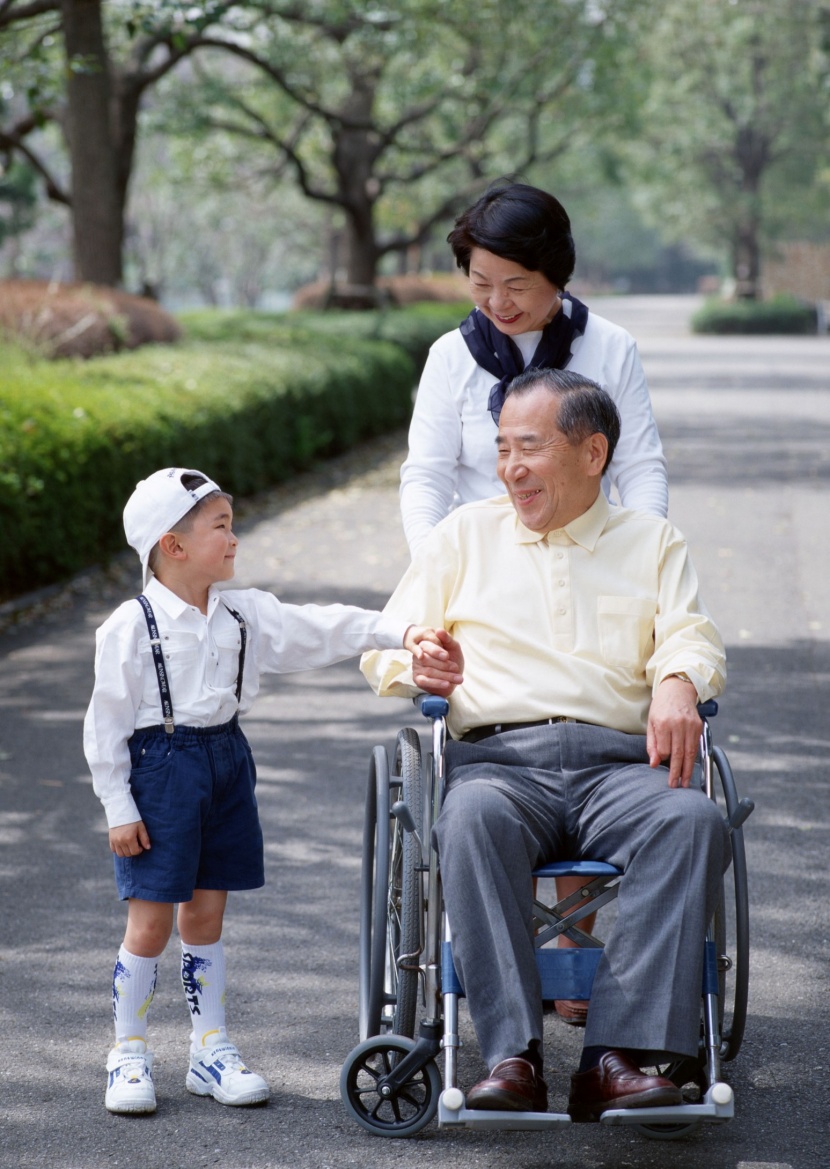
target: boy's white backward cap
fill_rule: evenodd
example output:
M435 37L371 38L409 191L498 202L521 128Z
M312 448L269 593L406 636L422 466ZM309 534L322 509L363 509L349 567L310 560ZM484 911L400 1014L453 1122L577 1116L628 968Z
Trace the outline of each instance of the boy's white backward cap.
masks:
M154 473L138 483L124 509L123 520L127 541L138 554L142 565L144 587L152 575L147 564L150 553L161 537L167 532L205 496L222 488L198 470L183 468L165 468ZM185 476L199 476L206 481L192 489L186 488L181 480Z

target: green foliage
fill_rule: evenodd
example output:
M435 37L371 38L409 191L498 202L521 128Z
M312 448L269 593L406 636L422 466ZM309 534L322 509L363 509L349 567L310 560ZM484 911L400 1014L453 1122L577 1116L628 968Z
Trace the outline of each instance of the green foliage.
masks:
M642 39L642 67L650 83L640 133L627 150L641 184L641 196L654 223L670 238L717 246L737 281L756 286L758 258L773 240L811 235L809 217L826 238L827 176L822 177L830 145L830 52L821 20L827 5L803 0L669 0L654 9Z
M403 310L397 309L359 313L343 312L297 313L298 317L312 323L315 329L334 337L358 337L368 340L386 340L402 346L419 370L423 366L430 346L438 336L457 327L472 308L471 302L452 305L424 302Z
M329 344L336 353L343 340L391 341L404 349L418 369L423 365L430 346L438 336L457 327L472 307L467 302L454 305L424 302L405 309L394 309L363 312L331 311L306 311L284 314L259 312L202 310L181 314L179 318L189 337L209 341L251 340L266 344Z
M692 318L692 328L695 333L715 334L815 334L817 330L817 319L815 307L790 296L779 296L764 302L747 300L732 301L708 300Z
M58 580L123 548L122 509L136 482L158 467L176 465L201 467L229 490L243 497L287 478L319 458L338 454L365 438L407 423L416 368L402 347L382 340L362 340L346 327L325 332L286 316L204 313L187 320L188 340L176 346L149 346L133 352L85 362L31 360L18 347L0 347L0 576L6 596Z
M35 187L36 177L34 170L26 164L12 163L5 172L0 167L0 247L6 238L18 235L30 228L34 221L34 210L37 200Z
M346 231L348 245L333 266L347 266L349 283L367 284L379 258L425 240L436 223L442 226L500 173L525 172L596 134L598 124L621 125L623 73L615 64L615 54L628 43L628 16L645 6L641 0L516 0L511 6L495 0L401 0L393 6L357 0L321 0L307 7L278 2L269 5L236 5L238 21L251 18L248 35L225 36L226 49L198 55L192 75L171 76L156 110L167 111L167 132L202 137L236 139L240 146L234 177L247 172L292 177L305 195L331 207L331 228Z

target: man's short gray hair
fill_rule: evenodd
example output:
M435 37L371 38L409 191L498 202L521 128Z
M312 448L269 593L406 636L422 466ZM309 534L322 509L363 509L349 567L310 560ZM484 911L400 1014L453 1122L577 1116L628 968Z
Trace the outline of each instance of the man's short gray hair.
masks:
M506 388L505 399L526 394L538 388L545 389L560 400L556 426L574 447L594 433L602 433L608 441L608 452L603 471L607 468L613 456L620 434L620 416L613 399L598 383L574 371L559 369L543 369L530 367L513 379Z

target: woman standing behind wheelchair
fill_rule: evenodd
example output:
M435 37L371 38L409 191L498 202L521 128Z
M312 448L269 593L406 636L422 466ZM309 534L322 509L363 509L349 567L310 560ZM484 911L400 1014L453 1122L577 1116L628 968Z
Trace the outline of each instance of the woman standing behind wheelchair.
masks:
M504 493L496 472L496 432L506 384L526 367L567 368L597 381L613 398L622 420L620 441L602 484L608 496L614 488L623 506L665 516L669 505L666 465L636 344L626 331L592 312L565 290L574 270L575 252L569 217L557 198L533 186L504 180L496 184L458 218L448 239L459 267L468 275L474 308L459 328L441 337L431 348L420 382L409 433L409 451L401 471L401 511L405 533L412 555L434 526L456 505ZM555 1011L568 1023L584 1025L588 1004L576 1001L559 1001ZM560 899L578 888L580 880L571 878L556 883Z

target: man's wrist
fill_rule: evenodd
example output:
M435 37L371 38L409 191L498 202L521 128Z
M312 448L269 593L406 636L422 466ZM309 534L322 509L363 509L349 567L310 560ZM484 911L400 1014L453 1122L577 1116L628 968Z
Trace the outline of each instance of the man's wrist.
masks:
M691 685L695 688L695 692L697 695L697 687L690 677L684 672L678 670L667 675L663 680L664 681L670 678L676 678Z

